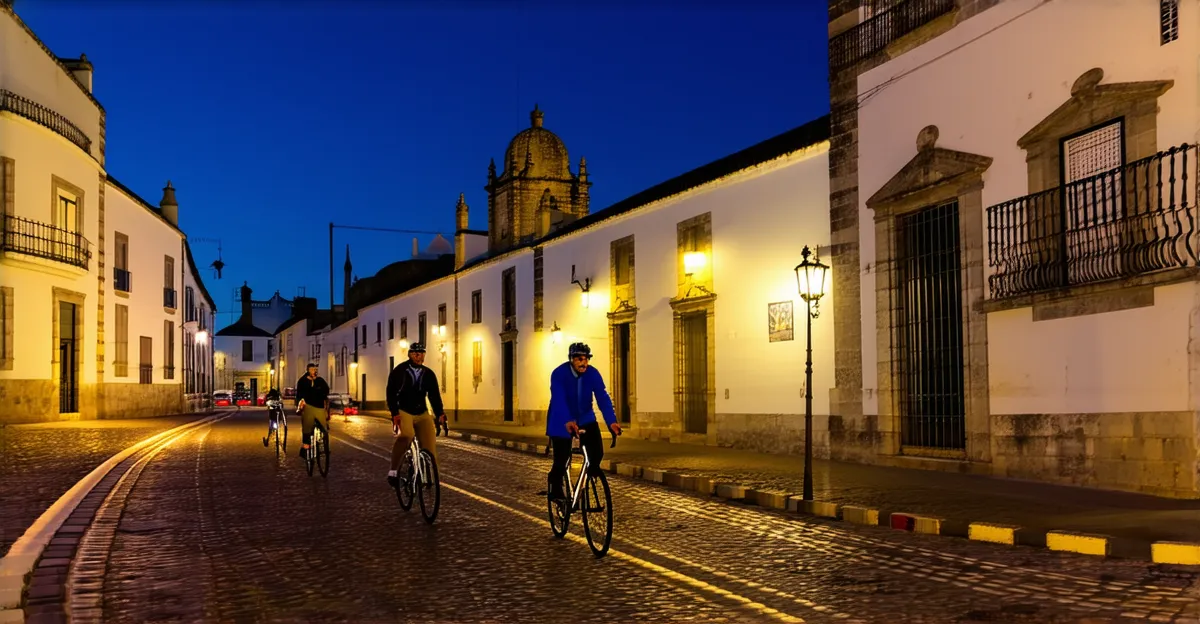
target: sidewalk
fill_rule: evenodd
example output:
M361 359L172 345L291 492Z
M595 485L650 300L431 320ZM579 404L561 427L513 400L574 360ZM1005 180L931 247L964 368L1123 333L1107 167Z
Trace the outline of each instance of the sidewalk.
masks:
M1146 495L954 473L875 466L835 461L813 460L814 500L879 510L879 523L887 525L889 514L895 512L942 519L940 534L967 536L968 523L979 522L1020 526L1018 543L1044 547L1046 530L1068 531L1110 536L1111 555L1150 560L1151 542L1163 541L1200 543L1200 500L1175 500ZM614 450L605 445L605 458L617 463L700 477L762 491L775 491L798 495L802 492L803 456L765 454L717 447L647 441L622 436ZM547 441L543 428L471 424L451 429L462 433L542 445Z
M183 414L155 418L110 420L89 420L23 424L0 426L0 557L4 556L30 525L62 495L96 467L123 449L141 440L171 428L206 416L206 414Z

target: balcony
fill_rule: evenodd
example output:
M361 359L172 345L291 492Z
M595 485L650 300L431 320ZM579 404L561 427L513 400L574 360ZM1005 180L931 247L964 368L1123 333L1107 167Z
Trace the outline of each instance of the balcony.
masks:
M143 364L139 366L139 384L153 384L153 369L152 365Z
M889 44L937 18L954 10L956 6L956 0L904 0L887 10L875 15L852 28L829 39L829 61L831 70L836 71L853 65L886 48Z
M90 153L91 139L81 130L65 117L42 105L9 91L0 89L0 111L10 112L34 122L49 129L70 141L86 152Z
M132 285L132 273L125 269L114 267L114 289L119 292L130 293Z
M11 215L5 215L2 243L0 247L3 251L40 258L73 266L84 270L88 269L91 255L89 242L79 233Z
M1123 279L1173 269L1197 266L1197 146L1185 144L1082 180L992 206L987 211L989 265L993 269L988 281L993 300Z
M171 288L164 288L163 295L163 304L164 308L175 310L176 308L177 291Z

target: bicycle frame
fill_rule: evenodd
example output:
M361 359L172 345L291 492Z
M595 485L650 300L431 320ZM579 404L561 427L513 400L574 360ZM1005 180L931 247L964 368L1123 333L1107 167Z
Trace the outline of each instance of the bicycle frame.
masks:
M576 511L579 507L579 497L583 490L586 477L590 464L590 460L588 456L586 446L581 443L577 435L573 440L573 449L578 448L582 451L583 461L579 475L578 482L573 485L571 475L572 459L568 460L566 467L567 485L570 490L571 510Z
M407 485L408 489L416 496L416 487L415 485L422 475L421 471L420 450L420 446L417 438L414 434L409 451L412 455L413 467L413 476L411 480ZM393 431L395 435L399 435L399 430L394 424Z

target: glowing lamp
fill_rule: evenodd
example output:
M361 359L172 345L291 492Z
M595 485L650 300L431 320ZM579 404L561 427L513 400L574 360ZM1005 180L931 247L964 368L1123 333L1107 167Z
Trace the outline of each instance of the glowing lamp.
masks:
M684 270L686 275L692 275L701 269L706 265L706 256L703 252L693 251L684 254L683 260L684 262Z
M816 305L823 296L828 265L822 264L809 247L805 246L802 251L802 262L795 267L799 295L807 303Z
M202 344L207 341L208 335L206 331L199 331L195 336L195 342L198 344Z
M581 294L581 304L583 308L588 308L589 306L590 295L589 291L583 291Z
M555 321L551 329L552 342L555 344L560 344L562 339L562 330Z

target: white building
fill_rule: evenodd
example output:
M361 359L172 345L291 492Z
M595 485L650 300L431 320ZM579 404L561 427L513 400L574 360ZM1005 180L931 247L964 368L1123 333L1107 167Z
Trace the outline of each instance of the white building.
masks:
M4 220L0 251L0 394L7 404L0 421L23 422L73 418L130 417L178 413L186 409L181 375L183 323L177 300L178 287L186 281L201 283L193 268L185 266L186 242L178 226L178 208L171 188L155 208L111 177L104 169L104 110L91 93L93 65L86 59L56 58L5 2L0 4L0 201Z
M805 244L824 252L828 245L828 119L820 119L656 186L595 214L587 214L587 162L572 174L563 141L542 127L543 114L535 110L530 128L515 136L506 153L506 171L489 170L489 222L500 231L469 231L467 203L461 198L457 207L456 263L443 274L374 303L358 306L352 287L347 308L352 318L320 334L330 384L348 390L369 408L382 409L388 371L405 358L409 342L426 342L427 364L439 377L448 411L457 422L532 424L545 422L550 370L565 361L569 342L588 341L629 432L642 437L783 451L796 451L803 446L805 312L794 271ZM833 385L832 297L827 296L813 325L815 442L822 453L827 439L828 389Z
M272 369L270 354L271 332L261 327L262 322L255 319L257 307L252 298L252 290L245 283L240 289L241 315L237 321L216 332L214 340L216 390L235 390L240 383L250 393L252 400L270 388ZM273 329L279 325L269 320Z
M931 467L1189 497L1199 495L1200 361L1194 351L1200 334L1197 276L1197 141L1200 137L1198 82L1200 3L1196 0L1005 0L908 0L874 11L836 0L830 2L830 57L833 100L831 210L834 241L834 293L838 306L835 455L903 465Z

